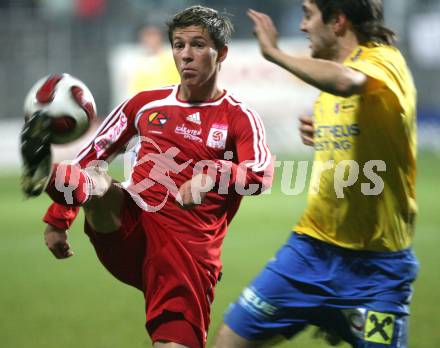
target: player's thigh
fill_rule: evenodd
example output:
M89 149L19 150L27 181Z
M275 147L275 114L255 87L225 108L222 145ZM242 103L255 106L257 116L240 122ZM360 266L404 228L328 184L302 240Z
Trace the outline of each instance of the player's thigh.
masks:
M379 348L383 347L394 348L407 348L408 315L402 314L401 315L390 313L382 312L364 308L342 309L327 309L321 312L316 324L325 330L335 333L345 341L349 343L355 348Z
M153 345L154 348L190 348L190 347L176 343L172 342L155 342Z
M120 215L120 224L119 228L110 233L103 233L92 226L86 218L84 229L95 249L97 255L102 264L118 279L143 291L144 289L144 264L147 246L147 240L142 223L142 211L131 198L125 190Z
M93 230L99 233L110 233L118 230L121 226L121 214L123 206L127 199L125 190L117 182L113 182L107 191L103 196L95 196L83 206L86 220Z
M255 346L252 342L242 337L233 331L230 327L223 323L219 329L218 329L213 347L214 348L225 348L229 347L242 348L250 348Z
M281 337L289 339L305 328L309 321L310 314L313 312L313 308L298 307L297 304L290 301L290 294L295 291L294 285L281 275L266 267L242 292L238 300L230 306L224 317L224 321L227 326L239 336L253 343L278 341Z
M265 340L263 341L248 340L238 334L234 331L226 324L222 324L218 330L216 336L213 348L228 348L232 347L237 348L250 348L267 347L275 344L284 339L283 337L274 337L270 342Z

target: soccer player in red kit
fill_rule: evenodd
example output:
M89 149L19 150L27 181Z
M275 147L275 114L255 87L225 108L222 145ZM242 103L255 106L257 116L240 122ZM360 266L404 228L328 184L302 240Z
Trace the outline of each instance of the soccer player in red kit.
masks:
M67 232L81 205L85 213L85 230L91 241L101 262L116 278L143 291L146 302L146 326L155 347L205 347L211 304L221 268L220 253L227 227L237 210L243 195L258 194L271 184L273 170L271 155L265 141L265 132L259 116L251 109L218 86L217 79L221 64L227 56L229 39L232 29L229 19L206 7L194 6L176 14L168 24L169 37L175 62L181 78L180 85L142 92L121 104L105 119L93 140L80 152L75 164L56 164L48 181L46 191L54 201L44 218L46 223L45 240L48 247L57 258L63 259L73 255L67 240ZM109 161L124 150L131 139L138 135L137 155L129 182L120 184L112 180L101 168L100 161ZM40 115L28 121L24 129L22 151L25 166L38 170L38 164L33 161L39 151L47 151L47 139L37 134L45 115ZM34 146L34 155L29 155L25 144L34 144L40 139L43 146Z

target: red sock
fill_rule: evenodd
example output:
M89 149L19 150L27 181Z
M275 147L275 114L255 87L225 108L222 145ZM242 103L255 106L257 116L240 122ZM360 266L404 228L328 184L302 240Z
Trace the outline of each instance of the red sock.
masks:
M89 176L79 165L61 163L53 165L53 171L47 187L46 188L46 192L54 202L65 205L72 206L79 206L85 203L89 198L91 196L92 182Z

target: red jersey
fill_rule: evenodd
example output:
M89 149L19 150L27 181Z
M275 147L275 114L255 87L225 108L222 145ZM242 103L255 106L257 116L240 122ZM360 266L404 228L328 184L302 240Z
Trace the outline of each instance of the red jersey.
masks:
M110 160L123 151L133 137L138 136L136 160L132 168L130 179L125 186L137 204L143 208L146 215L153 214L163 222L169 232L186 244L192 255L207 265L214 266L216 274L220 268L220 249L228 225L238 209L242 195L257 194L271 184L273 172L271 155L266 143L264 126L257 113L225 91L218 99L199 103L189 103L178 99L179 85L155 90L142 92L117 107L103 122L94 138L79 154L77 161L83 168L95 160ZM191 210L184 210L177 204L175 197L180 186L198 172L207 170L206 160L217 170L215 189L209 192L202 204ZM76 216L78 209L53 203L43 221L60 228L67 229Z

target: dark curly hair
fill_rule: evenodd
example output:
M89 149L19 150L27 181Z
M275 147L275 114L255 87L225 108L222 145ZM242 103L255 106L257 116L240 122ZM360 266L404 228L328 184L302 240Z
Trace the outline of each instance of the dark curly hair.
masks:
M214 43L217 50L223 48L229 41L233 31L233 26L229 18L225 15L219 14L219 12L213 9L199 5L192 6L176 14L167 24L169 40L172 44L173 34L176 28L185 28L193 25L202 27L206 29Z

